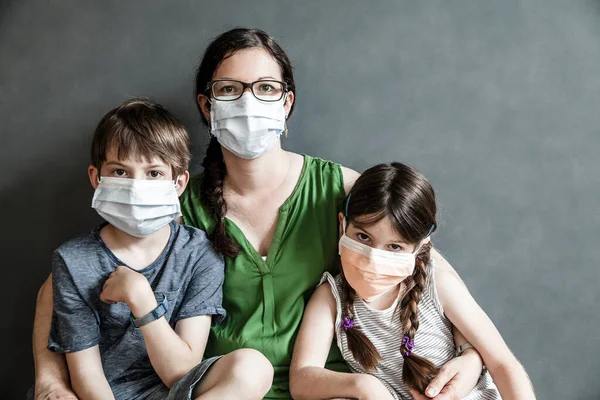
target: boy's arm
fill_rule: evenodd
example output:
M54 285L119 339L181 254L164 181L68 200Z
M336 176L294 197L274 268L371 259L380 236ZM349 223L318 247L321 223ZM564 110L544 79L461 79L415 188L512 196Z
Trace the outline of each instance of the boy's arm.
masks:
M336 307L329 283L325 283L317 288L306 307L299 333L296 339L290 371L290 391L293 398L298 399L353 398L392 399L391 395L379 380L371 375L335 372L324 368L334 335Z
M52 275L50 275L40 289L37 298L32 339L35 373L35 399L43 400L57 396L61 399L70 400L77 400L75 394L71 389L70 384L69 373L64 355L52 352L48 350L48 338L51 324L53 303L52 298Z
M166 318L162 317L145 325L140 328L143 335L150 360L156 372L167 387L171 387L202 360L210 329L212 318L218 323L226 315L222 307L222 286L224 278L224 259L214 251L211 246L207 245L204 252L196 261L188 286L180 290L186 291L177 314L172 316L177 322L174 331ZM142 318L156 308L158 304L152 288L144 276L126 267L118 267L107 281L101 295L101 300L108 302L126 302L135 318Z
M164 317L152 322L140 328L143 335L149 358L154 369L166 386L170 388L188 372L202 361L211 325L211 315L202 315L178 321L174 331ZM132 309L133 315L138 315L134 309ZM153 300L155 295L150 293ZM139 315L146 315L141 312Z
M436 273L436 283L438 294L446 315L449 319L466 338L480 353L498 388L503 399L535 399L532 385L524 369L511 352L493 323L472 297L462 282L452 273L439 269Z
M165 385L170 388L189 371L195 366L201 362L205 348L211 324L211 315L200 315L194 317L183 319L177 322L175 331L173 330L166 319L162 317L145 325L140 328L142 333L149 357L154 369ZM101 300L109 303L118 302L123 302L127 303L134 317L139 318L143 317L154 310L158 305L153 291L147 279L142 275L135 271L123 266L119 266L106 282L101 295Z
M70 373L72 386L80 400L114 400L114 396L103 371L99 349L98 345L76 352L66 354L66 358Z

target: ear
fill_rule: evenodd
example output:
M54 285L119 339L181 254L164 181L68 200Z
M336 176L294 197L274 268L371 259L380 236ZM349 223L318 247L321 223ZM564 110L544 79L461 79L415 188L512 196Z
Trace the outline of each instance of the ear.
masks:
M286 99L284 104L285 114L286 119L287 119L290 112L293 104L294 104L295 97L294 92L291 91L286 93Z
M94 189L94 190L98 187L99 183L100 174L98 169L95 166L91 165L88 168L88 175L91 183Z
M344 213L340 212L339 212L338 216L339 228L339 236L341 237L345 233L343 230L343 222L345 217Z
M197 102L199 106L202 111L203 116L207 119L206 120L210 122L210 103L209 99L206 95L202 94L198 94L197 97Z
M183 174L179 175L175 181L176 183L176 187L177 195L180 196L184 191L187 186L189 179L190 176L189 171L185 171Z

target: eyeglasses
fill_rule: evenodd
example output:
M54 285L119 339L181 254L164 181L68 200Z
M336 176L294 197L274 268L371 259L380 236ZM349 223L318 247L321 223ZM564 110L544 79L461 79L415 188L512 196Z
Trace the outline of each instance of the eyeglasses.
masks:
M245 83L237 80L214 80L208 82L206 90L210 90L212 96L215 100L222 101L233 101L239 99L243 94L246 88L250 88L253 95L259 100L269 102L273 102L281 100L287 89L287 83L274 80L261 80L249 83Z

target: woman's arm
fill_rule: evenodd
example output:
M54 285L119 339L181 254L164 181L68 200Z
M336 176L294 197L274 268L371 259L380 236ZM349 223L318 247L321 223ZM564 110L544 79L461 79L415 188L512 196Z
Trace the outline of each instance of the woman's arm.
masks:
M342 166L341 169L342 171L344 187L346 195L349 193L355 182L361 174L354 170Z
M64 355L52 352L48 350L48 338L51 324L53 304L52 297L52 275L50 275L39 291L37 299L33 333L32 338L35 372L35 399L38 400L50 399L56 397L67 400L77 399L70 386L69 372L67 366Z
M511 352L493 323L472 297L462 282L452 273L446 270L436 270L436 283L438 294L446 315L449 319L465 337L480 353L498 388L503 399L535 399L532 385L524 369Z
M66 358L70 371L73 388L81 400L107 400L114 399L112 391L103 370L98 344L88 349L66 354Z
M290 391L293 399L321 399L342 398L373 399L392 399L391 395L378 379L370 375L362 374L342 373L328 370L324 368L334 335L334 330L336 306L329 284L325 283L316 290L307 305L297 339L296 339L290 371Z

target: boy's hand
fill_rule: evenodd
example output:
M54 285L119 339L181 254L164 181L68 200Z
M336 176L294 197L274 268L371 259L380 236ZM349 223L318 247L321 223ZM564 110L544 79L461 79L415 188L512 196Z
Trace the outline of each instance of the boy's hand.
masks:
M141 274L131 269L124 266L119 266L109 277L105 283L99 299L110 304L118 302L123 302L128 305L135 317L139 318L145 315L158 306L152 290L147 279Z

